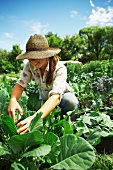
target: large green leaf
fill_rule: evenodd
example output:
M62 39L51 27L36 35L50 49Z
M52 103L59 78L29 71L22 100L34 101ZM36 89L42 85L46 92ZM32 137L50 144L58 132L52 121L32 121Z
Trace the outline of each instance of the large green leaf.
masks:
M73 135L69 134L70 135L66 135L60 138L61 142L61 153L59 157L59 162L51 167L50 169L69 169L67 170L71 169L80 170L85 170L91 167L95 160L95 154L93 148L85 139L81 138L82 137L77 138Z
M2 120L2 125L3 123L4 130L7 136L8 135L11 137L18 134L17 131L17 129L13 120L10 116L5 116Z
M31 122L29 127L29 131L40 130L42 129L43 125L43 119L41 117L42 113L40 112L41 113L37 113L33 120Z
M53 145L52 144L57 142L59 138L58 137L58 136L51 132L50 132L46 134L45 133L44 139L44 143L49 145Z
M60 153L60 144L59 137L53 133L51 132L47 133L44 137L44 144L51 145L51 149L50 153L46 156L46 160L50 163L50 161L53 165L53 162L56 162L56 158L58 158L58 156Z
M7 146L6 148L6 144L5 146L1 141L0 144L0 156L8 154L10 154L10 151L9 153Z
M43 142L43 139L40 132L38 131L32 131L34 132L29 132L25 134L20 135L16 135L10 138L8 142L9 146L10 146L14 153L17 153L21 151L24 151L25 149L35 145L39 145L38 144Z
M21 157L38 157L47 155L51 150L51 146L49 145L44 145L42 146L41 146L32 150L33 151L30 151L22 155L24 156Z

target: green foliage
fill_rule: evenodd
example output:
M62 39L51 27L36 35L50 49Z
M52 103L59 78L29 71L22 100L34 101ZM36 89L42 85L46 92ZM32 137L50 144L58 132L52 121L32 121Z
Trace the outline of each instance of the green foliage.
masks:
M2 122L4 129L6 135L10 137L14 136L12 135L17 135L17 130L13 120L10 116L5 116L2 120Z
M82 114L78 119L75 124L77 125L75 125L77 132L77 136L79 133L80 137L83 133L87 138L87 141L92 145L96 146L99 142L100 144L101 137L109 137L113 136L113 122L110 118L109 116L104 113L89 111L91 112L89 113L86 112L83 116Z
M47 119L44 120L44 121L40 118L42 113L36 115L36 116L31 122L28 133L21 135L20 136L17 132L17 128L12 119L8 116L6 116L5 111L1 111L3 112L1 116L0 125L0 129L1 133L0 140L1 141L0 145L1 149L0 154L0 163L2 159L1 168L5 168L6 170L18 168L25 169L35 168L36 169L40 168L41 169L46 169L43 167L48 167L48 169L56 169L59 165L61 169L65 169L69 168L65 164L67 161L69 164L73 161L71 168L76 166L79 167L80 160L82 160L82 164L81 169L86 169L92 165L95 160L95 154L93 150L93 147L83 139L76 139L74 135L73 134L73 130L70 124L64 118L64 120L60 122L60 116L58 119L58 111L56 110L53 114L49 115ZM80 152L81 156L79 156L79 151L76 150L78 149L73 149L72 151L68 148L66 147L67 143L71 146L69 143L73 143L73 147L77 148L75 144L81 142L85 147L83 151L81 152L82 148L83 148L81 144L80 149L81 147ZM20 98L19 102L21 106L27 107L27 100L26 95L24 95ZM27 114L30 114L29 110L24 108L24 114L27 115L21 118L23 119L29 115ZM63 147L64 145L67 149L67 153L70 153L65 155L65 157L62 157L62 153L64 152ZM89 163L85 161L84 157L81 153L85 153L89 158ZM2 94L2 98L4 95L5 101L3 102L7 103L8 99L8 96L3 93ZM59 129L59 124L62 129L62 133L58 133L58 129L61 130L61 129ZM77 153L78 155L78 161L72 160L77 157ZM1 89L4 87L8 87L6 83L5 86L2 85ZM57 115L57 119L53 116ZM2 106L5 104L1 102ZM32 90L33 92L33 86L32 88L31 92ZM30 93L30 88L29 91ZM28 95L29 97L29 92ZM54 133L57 132L56 134Z
M95 72L93 73L98 72L99 72L100 75L103 75L106 71L107 73L111 78L113 74L112 67L113 69L113 60L104 60L102 61L92 61L83 65L83 69L82 72L88 73L91 72Z
M5 116L7 114L7 110L8 104L9 94L6 89L3 89L3 87L0 87L0 118L3 114L4 112Z
M113 27L108 27L110 26L99 28L101 27L95 26L90 26L92 27L87 27L80 30L79 33L80 37L85 40L85 49L82 50L82 52L83 56L79 59L84 63L86 63L88 61L94 60L95 62L95 60L112 59L112 54L111 47L112 49L112 44L111 42L113 41L109 42L110 38L109 35L111 35L109 31L109 30L113 29ZM108 58L106 58L106 56L110 57ZM106 51L110 51L110 53L108 52ZM110 55L108 56L107 54L108 54Z
M33 81L31 81L28 86L26 90L25 89L25 93L26 93L28 97L27 102L27 106L29 110L33 111L37 111L42 105L44 101L40 99L39 101L39 90L37 84Z
M105 160L102 156L95 155L96 151L94 148L101 142L101 138L104 137L113 136L113 122L110 118L113 114L113 89L112 91L113 83L113 60L108 60L104 61L93 61L89 63L85 64L67 64L68 74L68 81L73 88L80 102L80 107L78 111L75 111L81 116L74 122L70 122L70 112L63 116L57 109L54 109L52 113L44 120L41 119L41 113L36 116L31 122L28 133L21 135L18 134L16 125L13 121L7 114L7 107L12 88L16 80L9 80L5 76L1 79L0 90L0 147L0 168L8 170L11 169L24 169L22 170L31 169L35 170L39 169L43 170L50 169L76 169L80 170L91 169L89 170L104 169L110 170L113 168L112 163L113 158ZM34 114L34 106L37 105L38 88L32 81L19 100L19 102L25 114L21 118L22 120L28 116ZM28 98L30 102L30 108L28 102Z
M29 131L41 130L42 129L42 125L43 125L43 120L40 118L42 114L42 113L37 114L37 119L34 119L31 122L29 127ZM38 120L37 120L38 119Z
M60 37L60 36L55 35L51 33L50 35L49 32L47 36L46 34L46 37L48 41L50 47L54 47L59 48L62 46L62 41L63 41Z
M67 68L68 74L68 81L73 88L77 97L78 97L80 103L80 107L79 109L85 108L89 108L95 110L99 110L105 107L111 107L113 103L113 68L112 70L113 65L113 61L112 60L108 60L106 61L97 61L95 62L93 61L89 63L83 65L79 64L68 64Z
M23 60L16 60L16 57L20 54L21 54L22 51L18 45L13 45L12 50L9 54L8 57L8 62L12 64L14 67L14 69L12 71L16 73L18 73L22 68L22 66Z
M53 47L57 47L61 49L61 51L59 54L62 60L66 61L67 60L78 60L82 62L82 63L86 63L90 61L103 60L112 59L113 55L113 41L112 37L113 27L105 26L107 27L91 26L90 27L82 28L83 29L79 30L79 34L76 34L71 37L70 38L67 34L66 36L63 40L58 36L51 33L49 33L46 36L49 42L49 45Z
M113 60L105 60L101 61L97 60L95 61L90 61L90 62L83 65L82 63L68 63L67 66L68 75L68 79L70 79L70 81L73 80L75 74L80 74L85 73L85 74L93 72L93 73L95 76L96 78L97 74L96 76L97 72L99 76L101 76L106 73L110 76L108 77L112 77L113 73Z
M22 69L22 65L23 61L21 60L17 61L16 58L16 56L20 54L22 51L18 45L13 45L12 49L13 48L11 52L7 52L6 50L0 50L0 61L1 59L0 66L0 73L8 73L13 72L17 73L21 70L19 69Z
M65 135L60 138L61 145L60 146L61 152L59 156L59 162L55 165L54 165L50 168L55 169L75 169L76 167L76 170L84 170L88 168L88 167L92 165L91 161L93 160L94 162L95 158L94 153L92 149L94 148L90 147L89 143L88 143L82 138L77 138L73 135ZM89 155L89 159L88 157L87 162L85 158ZM82 152L83 154L83 155L81 154Z
M43 133L44 129L43 124L43 120L40 124L40 129L37 122L38 121L39 122L41 118L38 114L37 114L33 121L32 119L30 131L28 133L20 135L19 134L15 134L12 128L14 126L14 122L10 121L12 119L8 116L3 118L2 120L2 124L4 131L7 127L7 133L5 133L6 137L7 137L5 141L0 143L1 146L0 157L3 163L1 166L3 167L4 165L5 169L8 169L10 164L10 167L15 169L20 166L24 169L30 169L30 167L39 169L39 168L43 169L44 166L48 167L48 169L72 169L76 167L79 170L84 170L90 167L91 167L95 160L95 154L93 148L85 139L81 138L77 138L72 134L68 134L61 137L60 137L49 131L46 132L46 134ZM5 167L4 163L7 159L8 164ZM11 134L10 136L7 134ZM8 121L5 120L7 119ZM9 122L11 123L6 123ZM31 128L34 127L36 128ZM87 157L87 162L86 160Z
M113 155L109 155L105 154L101 155L103 154L96 154L97 159L96 160L92 167L89 169L87 170L112 170L113 168L113 158L112 160Z

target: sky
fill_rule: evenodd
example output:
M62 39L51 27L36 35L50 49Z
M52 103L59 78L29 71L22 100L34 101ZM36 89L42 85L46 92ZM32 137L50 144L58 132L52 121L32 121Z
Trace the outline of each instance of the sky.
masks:
M66 35L71 36L79 33L79 30L85 27L94 26L101 26L99 27L108 26L113 26L113 0L0 0L0 49L6 49L7 51L11 51L13 45L19 45L22 50L25 51L25 47L26 43L31 35L37 34L41 34L45 35L49 32L53 32L51 33L56 34L59 36L63 39Z

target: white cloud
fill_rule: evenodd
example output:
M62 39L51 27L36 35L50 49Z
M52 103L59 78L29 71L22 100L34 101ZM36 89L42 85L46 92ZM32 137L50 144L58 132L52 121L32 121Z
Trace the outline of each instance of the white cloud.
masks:
M38 22L34 22L33 24L32 22L31 29L35 32L40 33L43 27L43 25L42 24Z
M103 26L108 25L108 23L111 25L113 25L113 7L110 7L109 5L109 7L105 9L105 8L100 7L96 7L95 10L93 7L91 15L89 17L89 21L85 24L92 25L99 25Z
M30 32L34 33L38 33L39 34L44 32L45 33L49 32L48 31L49 24L42 24L41 22L34 20L30 20L26 21L23 21L24 25L24 26L27 30L28 28Z
M112 0L108 0L108 3L112 2L110 1Z
M92 1L93 0L90 0L90 4L92 8L93 7L95 6Z
M4 32L4 36L7 38L13 38L13 33L7 33L9 32L5 33Z
M72 18L78 15L78 12L73 10L73 11L70 12L70 17Z
M46 24L44 25L39 22L34 22L31 26L31 28L34 32L35 33L47 32L47 27L48 29L49 24Z

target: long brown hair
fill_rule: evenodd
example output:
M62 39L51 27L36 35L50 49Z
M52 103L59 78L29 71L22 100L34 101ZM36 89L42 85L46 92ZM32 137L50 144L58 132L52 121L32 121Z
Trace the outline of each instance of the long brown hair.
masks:
M46 81L46 85L50 85L53 79L53 74L55 70L56 66L57 63L60 58L59 56L51 56L53 57L49 57L49 70L47 74Z

